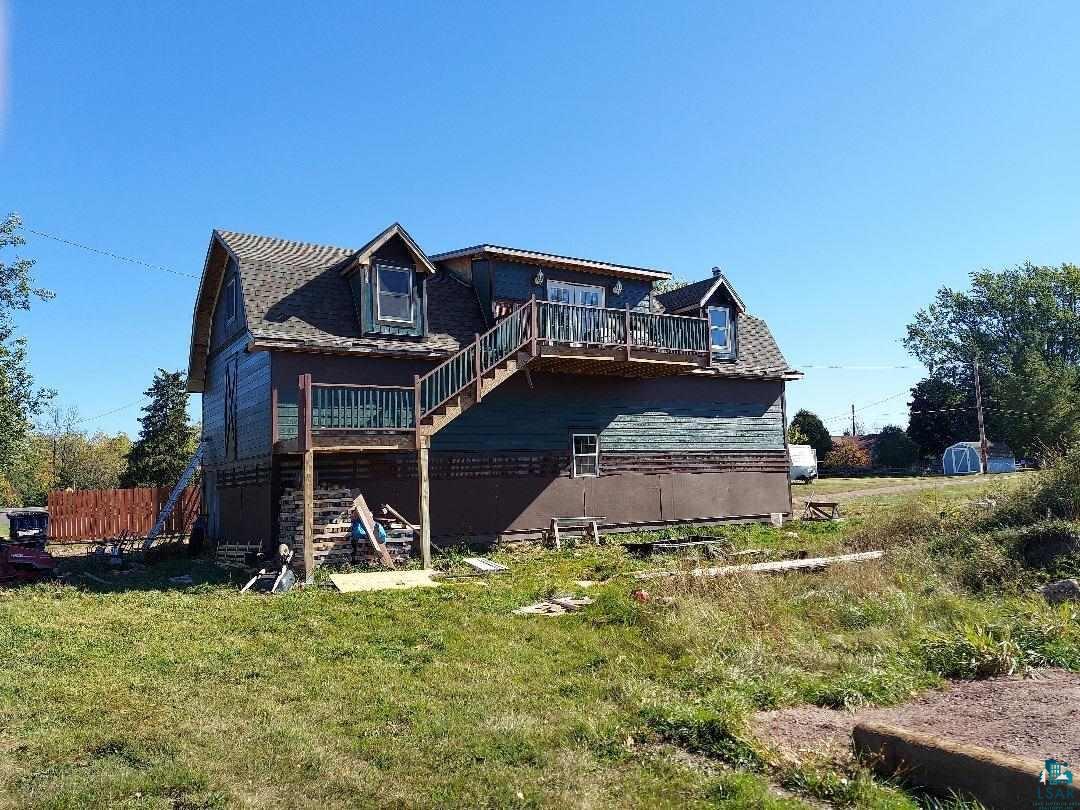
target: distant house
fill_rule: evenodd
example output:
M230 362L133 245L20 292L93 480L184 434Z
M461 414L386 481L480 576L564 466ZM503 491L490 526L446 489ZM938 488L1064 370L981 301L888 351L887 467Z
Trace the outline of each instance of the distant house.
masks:
M989 443L987 456L988 468L983 470L980 443L976 441L954 443L944 451L942 463L944 475L962 475L987 473L1004 473L1016 471L1016 461L1013 453L1008 446L1001 442Z
M311 492L333 486L363 493L371 504L389 503L420 527L422 539L536 535L556 516L597 516L609 529L762 518L791 511L784 414L786 382L802 376L788 365L763 321L750 315L743 301L722 274L661 295L652 288L670 275L660 270L485 244L429 256L398 223L355 250L224 231L213 231L195 306L189 366L189 391L202 393L205 499L212 538L271 544L288 535L281 504L304 502L305 559L311 564Z

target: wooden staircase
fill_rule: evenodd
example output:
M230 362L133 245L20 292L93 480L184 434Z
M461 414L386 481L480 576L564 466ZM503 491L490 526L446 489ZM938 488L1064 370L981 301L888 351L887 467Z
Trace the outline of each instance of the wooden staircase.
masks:
M532 357L529 353L517 352L478 377L478 384L472 383L429 414L422 417L419 423L419 434L423 436L432 436L464 412L479 402L496 388L526 366Z

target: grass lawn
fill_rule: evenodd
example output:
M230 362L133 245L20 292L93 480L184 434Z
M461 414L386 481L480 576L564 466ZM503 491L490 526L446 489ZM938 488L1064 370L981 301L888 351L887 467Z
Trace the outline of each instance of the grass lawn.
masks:
M649 602L633 600L635 570L694 564L690 559L640 561L611 546L493 555L513 569L504 577L461 579L434 589L343 595L320 587L277 597L241 596L227 574L206 561L169 560L138 574L100 575L118 584L44 585L0 592L0 648L5 651L0 704L0 806L31 807L723 807L801 808L803 798L825 799L840 806L915 808L915 799L858 771L840 773L818 764L783 765L748 736L745 721L751 711L808 702L836 706L897 702L938 683L967 657L985 653L971 628L991 634L990 647L1024 632L1024 649L1061 665L1080 667L1080 641L1066 616L1025 595L975 595L905 548L892 549L886 560L819 573L706 581L684 577L648 581ZM735 547L822 553L866 547L858 517L848 523L716 529ZM512 615L512 609L558 592L590 594L597 602L582 612L555 618ZM181 589L166 582L177 573L191 573L197 584ZM582 578L598 582L587 591L575 583Z
M839 492L916 484L921 484L944 481L942 476L913 476L882 476L822 478L818 478L811 484L806 485L797 483L792 486L793 495L797 497L812 492L817 495L832 494Z

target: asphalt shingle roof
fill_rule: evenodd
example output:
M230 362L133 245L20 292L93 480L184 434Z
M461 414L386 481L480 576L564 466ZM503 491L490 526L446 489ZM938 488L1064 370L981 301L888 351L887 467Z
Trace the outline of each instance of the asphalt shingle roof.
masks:
M218 230L218 234L238 260L245 311L252 336L258 341L290 346L348 351L431 355L455 352L485 329L480 305L473 290L447 272L438 272L427 280L429 334L422 339L365 336L361 332L348 280L339 272L343 264L356 250Z
M714 276L664 293L658 294L655 298L667 312L675 312L686 307L698 305L701 300L712 286L716 284L717 280Z
M296 242L283 239L218 230L218 235L238 260L245 312L252 336L258 341L287 348L308 348L347 352L440 355L456 352L486 329L481 307L473 289L445 270L427 278L429 334L423 339L366 336L361 333L351 290L341 271L345 261L357 251L347 248ZM742 313L737 320L738 358L733 362L716 364L712 373L724 376L775 377L793 373L764 321ZM656 296L667 311L697 303L716 280L711 278Z

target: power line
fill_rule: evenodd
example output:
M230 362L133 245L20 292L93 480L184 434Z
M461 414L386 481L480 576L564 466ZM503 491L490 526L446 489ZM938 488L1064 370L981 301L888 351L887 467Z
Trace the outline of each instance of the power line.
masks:
M101 249L22 225L21 229L38 236L49 239L100 255L141 266L148 269L188 278L198 279L202 276L175 270L165 266L152 263L136 258L126 256L110 251Z
M113 409L93 416L85 417L76 420L76 423L82 423L96 420L122 411L139 404L142 400L141 399L126 404Z

